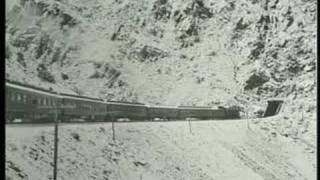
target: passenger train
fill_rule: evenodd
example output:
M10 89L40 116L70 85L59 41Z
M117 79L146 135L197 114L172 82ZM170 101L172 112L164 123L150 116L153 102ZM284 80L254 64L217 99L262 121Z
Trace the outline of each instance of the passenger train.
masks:
M75 95L65 94L60 94L52 90L48 90L6 80L5 90L6 98L6 105L5 110L7 123L19 121L22 122L52 122L56 119L62 122L78 122L83 121L87 122L120 121L124 119L128 121L141 121L166 120L183 120L187 118L194 118L203 120L210 119L233 119L240 118L239 111L238 109L219 107L220 108L205 107L181 106L176 107L164 106L149 106L142 103L138 103L111 101L104 101L101 99Z

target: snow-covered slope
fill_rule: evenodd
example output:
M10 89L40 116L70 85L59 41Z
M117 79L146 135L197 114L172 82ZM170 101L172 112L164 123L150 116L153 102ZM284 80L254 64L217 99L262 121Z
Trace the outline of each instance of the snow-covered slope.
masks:
M51 86L55 88L110 99L118 99L137 100L153 104L211 104L232 101L237 94L242 94L241 89L250 90L254 87L258 94L266 94L270 96L292 94L290 88L295 85L298 77L305 75L302 79L311 81L302 85L314 90L315 55L316 11L316 1L290 1L282 0L250 1L213 1L189 0L171 1L167 0L147 1L113 1L95 0L91 1L71 0L56 1L52 0L7 1L6 31L7 35L7 56L6 61L8 78L44 86ZM267 82L264 86L245 83L252 74L258 74L263 83L265 78Z
M249 130L246 121L205 121L191 122L191 130L187 122L156 122L134 123L119 123L115 125L115 141L112 140L111 124L97 124L61 125L59 129L59 153L58 175L59 179L144 179L160 180L169 179L211 180L216 179L237 180L242 179L281 180L286 179L299 180L304 179L313 180L316 176L316 160L314 154L315 149L304 144L294 144L290 138L286 138L274 132L270 135L265 133L266 129L261 129L251 121ZM53 127L23 127L9 124L6 128L6 155L6 174L9 179L49 179L53 171L51 164L53 160Z
M248 112L250 117L254 117L256 112L263 110L266 106L266 99L270 97L280 97L285 99L284 108L279 116L263 121L257 121L257 125L264 129L266 134L271 135L275 132L284 138L288 137L298 144L307 144L315 147L316 138L316 23L317 1L294 0L133 0L11 0L6 2L6 78L38 86L51 87L57 91L94 96L110 100L138 101L149 104L174 105L238 105Z

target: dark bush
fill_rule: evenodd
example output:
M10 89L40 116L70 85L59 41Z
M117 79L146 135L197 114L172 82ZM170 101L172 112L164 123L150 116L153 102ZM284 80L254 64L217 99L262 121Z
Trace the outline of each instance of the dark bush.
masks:
M39 64L37 68L38 73L38 77L42 80L52 83L55 83L55 81L54 77L48 70L44 64Z
M68 80L69 78L69 76L67 74L61 73L61 76L63 80Z
M259 117L263 117L264 113L264 110L259 110L256 112L254 113L258 116L257 117L261 118Z
M196 80L197 84L201 84L205 79L204 77L197 77Z
M17 62L19 63L24 67L26 67L26 65L23 53L19 52L17 54Z
M77 133L71 133L71 135L76 141L80 141L80 135Z
M37 48L35 57L38 58L39 58L47 51L52 51L50 50L49 49L50 38L49 35L45 34L42 36L41 36L39 44Z
M251 51L250 55L249 56L250 59L252 59L256 60L260 55L261 54L263 53L265 46L264 42L260 41L256 43L255 42L254 47Z
M67 26L71 27L77 24L78 23L75 18L74 19L71 15L64 13L60 16L62 17L62 21L60 22L60 26L62 27L66 25L69 25Z
M62 49L58 48L54 51L53 56L51 62L51 63L58 62L60 58L61 54L61 50Z
M250 77L246 82L246 86L244 88L245 90L249 90L253 89L262 85L268 81L269 81L270 78L265 75L266 74L260 73L254 73L254 74L250 76Z

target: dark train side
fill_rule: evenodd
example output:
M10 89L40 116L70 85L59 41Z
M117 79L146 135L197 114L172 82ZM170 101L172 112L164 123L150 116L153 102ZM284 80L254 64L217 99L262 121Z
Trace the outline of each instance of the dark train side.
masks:
M106 102L101 99L67 94L60 94L55 92L6 80L6 100L5 98L6 105L5 109L6 117L6 122L53 122L56 118L63 122L82 121L90 122L91 121L137 121L160 120L182 120L188 118L192 118L204 120L207 119L235 119L240 118L239 114L239 110L221 107L214 109L210 107L203 107L181 106L177 107L151 106L140 103L109 101Z

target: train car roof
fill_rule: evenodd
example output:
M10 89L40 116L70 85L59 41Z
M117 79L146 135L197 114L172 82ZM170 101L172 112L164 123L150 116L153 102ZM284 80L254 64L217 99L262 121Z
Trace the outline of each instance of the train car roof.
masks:
M123 101L118 101L108 100L107 102L117 103L121 103L132 104L136 104L145 105L145 104L137 102L133 102Z
M212 109L212 107L206 106L178 106L178 108L185 109Z
M6 86L22 90L24 90L37 93L42 94L48 95L51 96L58 96L58 94L56 92L52 91L42 88L38 88L31 85L26 85L22 83L12 81L8 80L6 80L5 86Z
M99 101L103 102L103 100L98 98L94 98L86 96L76 95L71 94L61 93L61 95L69 98L74 98L85 99Z
M105 104L105 102L101 100L97 100L91 99L80 97L68 96L62 95L63 98L68 100L72 99L70 100L77 100L88 101L97 103L101 103Z
M175 109L179 107L176 106L167 106L153 105L155 106L151 105L148 105L149 108L157 108L170 109Z
M178 106L178 108L183 109L193 109L206 110L210 109L211 110L215 110L228 109L222 106Z
M88 100L92 100L96 102L96 101L101 102L103 102L103 100L98 98L94 98L85 96L75 95L63 93L58 93L52 90L44 89L46 88L41 88L31 85L27 84L23 84L23 83L10 80L6 79L6 86L8 86L19 89L43 94L48 95L60 97L64 96L65 97L75 99L75 98L78 99L84 100L82 99Z
M145 104L141 103L128 102L120 101L107 101L104 103L111 104L120 105L124 105L139 106L147 106Z

